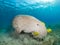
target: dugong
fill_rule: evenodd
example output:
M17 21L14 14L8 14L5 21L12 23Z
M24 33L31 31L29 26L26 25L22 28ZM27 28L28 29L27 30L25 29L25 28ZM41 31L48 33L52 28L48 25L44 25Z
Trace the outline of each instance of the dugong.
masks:
M41 21L34 17L29 15L17 15L13 20L13 28L14 28L16 33L21 33L23 31L26 33L32 33L33 36L41 38L45 37L47 34L47 32L45 24ZM34 35L35 34L37 35Z

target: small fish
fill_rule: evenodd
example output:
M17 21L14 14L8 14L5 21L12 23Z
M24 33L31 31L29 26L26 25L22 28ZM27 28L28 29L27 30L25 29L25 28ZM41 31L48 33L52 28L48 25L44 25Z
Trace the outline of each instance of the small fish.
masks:
M52 31L51 27L50 29L49 27L47 30L48 33L51 33Z
M32 35L37 36L39 35L39 32L33 32Z

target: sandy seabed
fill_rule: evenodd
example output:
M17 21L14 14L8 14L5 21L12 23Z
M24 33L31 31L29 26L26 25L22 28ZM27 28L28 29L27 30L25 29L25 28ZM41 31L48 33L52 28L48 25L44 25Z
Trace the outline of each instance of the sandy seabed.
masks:
M27 34L20 34L18 38L16 38L13 36L12 36L8 33L0 33L0 45L60 45L60 26L53 26L52 29L53 31L46 36L44 40L40 40L40 41L36 39L33 39L32 37Z

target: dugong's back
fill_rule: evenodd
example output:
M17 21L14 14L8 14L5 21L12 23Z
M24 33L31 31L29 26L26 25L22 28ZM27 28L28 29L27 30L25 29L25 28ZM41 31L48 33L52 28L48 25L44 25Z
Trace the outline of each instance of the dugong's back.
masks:
M35 25L35 23L39 22L40 24L39 20L38 20L35 18L31 16L23 15L18 15L18 17L17 15L13 21L13 26L17 31L18 32L20 33L23 29L25 32L32 32L32 31L37 29Z

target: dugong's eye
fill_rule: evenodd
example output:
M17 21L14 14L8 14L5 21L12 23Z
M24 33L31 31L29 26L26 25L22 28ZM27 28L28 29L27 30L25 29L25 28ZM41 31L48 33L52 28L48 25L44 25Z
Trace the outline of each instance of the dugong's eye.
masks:
M36 25L39 26L39 24Z

